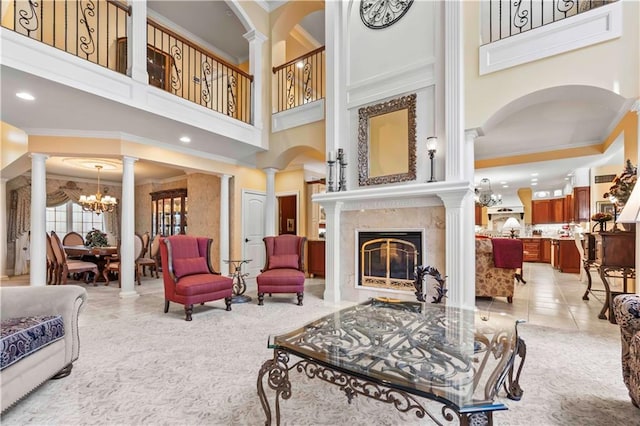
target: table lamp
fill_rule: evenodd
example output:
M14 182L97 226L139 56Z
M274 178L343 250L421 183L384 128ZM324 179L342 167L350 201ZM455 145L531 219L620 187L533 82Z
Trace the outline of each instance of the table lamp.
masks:
M517 219L513 217L509 217L503 226L503 230L510 230L510 238L515 238L515 232L521 228L521 224L520 223Z
M616 220L617 223L636 223L640 222L640 185L636 183L633 190L630 195L624 207L618 216Z

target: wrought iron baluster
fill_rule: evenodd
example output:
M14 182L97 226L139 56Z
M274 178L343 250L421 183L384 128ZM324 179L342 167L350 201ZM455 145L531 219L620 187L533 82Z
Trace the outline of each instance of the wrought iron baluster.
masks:
M237 79L235 75L231 74L228 78L227 87L227 115L234 116L236 112L236 95Z
M211 100L211 83L208 77L211 77L212 74L211 65L205 57L205 59L202 64L202 68L201 72L203 81L201 81L202 87L202 98L207 106Z
M27 30L27 36L31 38L31 32L36 31L39 27L39 22L37 12L38 7L39 9L39 3L33 0L29 0L28 5L30 10L29 11L21 9L18 14L20 17L18 20L19 23L26 32Z
M557 9L559 12L564 14L564 18L566 18L568 14L568 13L575 5L575 1L573 0L558 0L557 4L556 5Z
M178 66L179 63L182 64L182 51L176 42L170 49L172 60L173 71L171 77L171 86L175 94L181 89L182 85L181 86L182 81L181 77L182 71Z
M311 98L312 92L312 85L310 84L312 75L311 63L307 62L304 66L303 73L304 83L303 87L304 103L308 102Z
M295 102L294 86L295 80L295 72L294 74L295 67L288 69L286 74L287 88L286 94L287 100L287 109L293 107Z
M519 29L520 34L523 30L523 27L525 27L529 21L529 11L525 9L521 9L523 1L521 0L515 0L513 5L517 7L516 8L515 13L513 17L513 26Z
M88 61L89 56L95 52L95 44L93 34L95 32L95 28L92 28L89 24L89 18L95 17L95 6L94 1L90 0L85 3L85 7L82 6L82 1L80 2L81 8L82 17L79 21L80 25L85 27L87 34L79 37L80 44L80 48L85 55Z

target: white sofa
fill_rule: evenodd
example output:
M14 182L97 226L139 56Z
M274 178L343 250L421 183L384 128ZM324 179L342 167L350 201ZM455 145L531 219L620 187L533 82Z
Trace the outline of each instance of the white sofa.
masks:
M87 298L86 290L79 286L71 285L63 286L23 287L0 287L0 315L3 322L14 318L61 315L64 326L64 336L9 365L0 372L1 392L1 407L2 413L49 379L65 377L71 372L72 364L79 356L78 315Z

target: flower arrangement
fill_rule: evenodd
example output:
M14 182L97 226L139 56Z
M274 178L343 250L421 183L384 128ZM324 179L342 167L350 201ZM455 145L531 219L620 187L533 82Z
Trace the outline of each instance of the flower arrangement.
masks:
M637 181L637 167L634 167L629 159L626 160L625 168L620 176L617 176L613 181L613 185L610 187L608 192L602 196L609 199L619 207L621 207L625 205Z
M604 213L600 212L591 216L591 220L593 221L600 222L604 222L609 221L613 219L612 215L609 213Z
M95 228L88 232L85 238L85 246L90 247L103 247L108 246L107 234Z

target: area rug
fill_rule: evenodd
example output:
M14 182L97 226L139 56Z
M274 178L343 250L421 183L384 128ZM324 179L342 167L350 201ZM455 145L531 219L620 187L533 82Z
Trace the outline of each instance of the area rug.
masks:
M267 347L268 336L291 330L337 309L324 304L321 298L322 286L308 286L303 307L297 306L293 297L281 296L266 299L263 307L253 303L233 305L232 312L225 312L223 301L196 307L192 322L183 321L183 307L173 304L168 314L162 314L162 291L160 285L137 298L121 300L116 306L106 298L117 297L117 289L89 288L89 300L86 311L82 313L80 357L69 377L48 382L4 415L2 425L264 425L265 418L255 389L260 365L273 354ZM520 329L527 346L526 362L521 382L525 394L520 402L503 399L509 410L495 413L494 425L640 425L640 411L631 405L621 377L618 334L605 335L566 331L524 324ZM357 396L350 405L338 387L292 373L292 398L282 402L282 422L286 425L398 425L429 424L413 415L399 413L389 405Z

